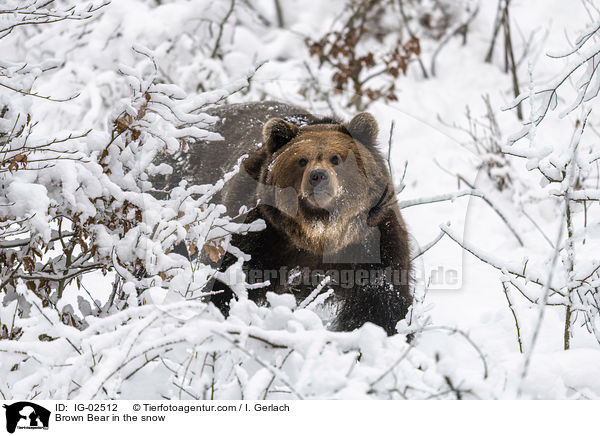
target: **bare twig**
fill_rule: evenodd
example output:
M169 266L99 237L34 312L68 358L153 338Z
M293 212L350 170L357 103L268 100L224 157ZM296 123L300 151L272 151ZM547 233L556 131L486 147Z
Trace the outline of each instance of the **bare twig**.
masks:
M464 33L468 28L470 24L476 16L479 10L479 6L474 8L474 9L464 22L460 23L443 38L438 45L432 56L430 67L430 71L432 76L436 77L436 64L437 58L441 51L444 47L455 35L459 35Z
M464 241L460 241L458 236L446 225L439 226L443 232L464 249L483 262L486 263L504 273L508 273L536 284L545 288L547 286L546 282L538 277L535 277L531 275L526 275L526 264L524 265L522 273L507 265L498 265L492 257L473 247ZM548 287L550 291L560 295L565 296L560 290L552 287Z
M369 384L371 389L372 390L375 384L376 384L380 381L387 375L405 359L414 346L415 345L411 343L406 349L403 353L393 364L374 380Z
M220 48L221 41L223 34L225 25L232 14L234 10L235 6L235 0L230 0L230 6L226 14L223 19L220 23L217 37L212 52L210 56L212 59L216 57Z
M388 143L388 152L387 161L390 174L393 180L393 173L391 163L391 159L392 145L395 122L393 119L390 125L390 129Z
M485 63L490 63L492 59L494 49L498 33L502 24L503 14L503 5L505 2L505 0L498 0L498 4L496 16L494 22L494 29L491 40L489 49L485 58Z
M512 38L510 29L509 8L509 0L506 0L504 9L503 24L505 43L505 47L507 62L511 72L514 95L516 99L520 94L517 72L517 66L515 60L513 49ZM517 104L517 116L519 120L523 121L523 115L521 105Z
M280 28L284 28L285 27L285 23L283 15L283 11L279 0L274 0L275 7L277 16L278 27Z
M403 209L415 206L446 201L453 201L458 198L466 196L473 196L481 198L489 205L505 224L510 231L518 241L519 245L524 246L523 241L515 229L510 223L506 217L494 203L481 190L473 189L473 185L472 185L463 179L463 181L469 185L472 189L464 190L449 194L443 194L435 196L410 200L400 201L399 204L400 209Z
M213 334L214 334L222 338L251 358L264 368L271 372L274 376L279 378L284 385L289 388L292 393L299 399L304 399L302 395L296 391L294 387L287 381L287 377L278 369L273 367L269 364L265 362L260 358L250 351L245 348L240 346L238 342L233 340L219 332L213 330Z
M517 339L519 347L519 350L522 354L523 352L522 342L521 338L520 329L517 316L513 305L509 295L509 290L507 284L503 280L502 284L505 296L507 300L509 308L514 318L517 335Z
M532 339L525 356L521 373L521 381L518 390L518 396L521 396L524 381L527 376L533 352L537 343L546 308L549 295L552 290L551 285L555 270L555 266L559 256L560 251L559 247L563 236L564 226L561 224L559 228L554 246L556 247L552 257L548 272L548 276L542 290L542 300L539 305L539 313ZM566 207L563 213L563 219L566 212Z
M435 238L423 247L416 253L411 257L411 261L413 261L422 255L438 243L442 238L445 234L442 230Z
M273 375L265 389L264 395L263 396L263 400L267 400L267 396L272 385L276 378L276 377L277 376ZM280 370L282 369L285 363L289 357L294 351L292 348L285 356L282 361L278 368Z
M430 331L440 330L449 332L451 334L457 334L463 337L472 347L476 351L480 358L482 362L483 370L483 378L486 379L489 374L487 361L484 354L480 348L470 337L467 333L455 327L447 326L437 326L431 325L429 326L425 326L414 329L411 330L411 333L417 333L421 332Z
M405 27L410 38L415 40L418 39L411 29L408 20L404 10L404 0L398 0L399 9L402 20ZM421 57L420 52L416 57L420 67L424 78L427 79L429 78L429 74L428 74Z

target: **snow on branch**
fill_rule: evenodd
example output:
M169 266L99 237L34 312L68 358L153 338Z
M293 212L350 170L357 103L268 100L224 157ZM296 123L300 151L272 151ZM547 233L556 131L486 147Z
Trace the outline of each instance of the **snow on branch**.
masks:
M559 97L559 91L566 82L573 81L575 85L576 96L563 108L560 117L564 117L585 103L595 98L600 90L600 75L596 74L600 62L600 43L598 39L598 32L600 32L600 25L596 22L580 33L572 48L561 53L547 55L552 58L566 60L566 64L561 71L544 84L534 86L533 81L528 91L524 92L503 109L508 110L513 109L528 100L531 107L529 119L524 122L521 130L508 137L509 146L513 144L526 136L545 119L549 111L553 111L558 107Z
M106 130L95 129L82 133L68 133L51 139L36 133L36 123L28 113L35 97L26 93L15 99L7 99L0 121L9 133L0 137L0 177L5 188L0 195L0 266L0 289L18 299L21 308L32 305L15 291L22 282L47 306L60 310L61 319L78 328L85 328L88 322L77 314L70 305L59 304L66 288L75 285L80 288L83 275L92 271L110 272L113 268L118 274L116 291L104 302L79 300L78 308L83 316L105 314L104 308L119 310L151 298L150 293L176 291L192 298L199 298L206 283L219 272L198 261L192 262L171 251L174 245L183 243L193 252L209 243L216 247L226 246L232 233L260 228L255 224L234 224L224 213L224 208L210 202L213 196L234 173L229 173L213 186L178 185L164 198L155 198L150 180L156 174L173 171L167 164L155 165L158 154L174 154L195 141L221 139L219 135L207 129L216 119L201 112L201 108L217 103L233 92L247 85L254 72L224 88L204 94L188 94L176 85L165 83L160 74L159 64L151 50L138 45L132 49L142 59L132 66L120 65L120 76L114 80L129 87L129 95L116 102L105 124ZM239 262L232 266L229 277L244 282ZM33 177L23 178L25 171L31 171Z
M441 225L440 228L442 232L448 236L465 250L470 253L481 261L493 267L506 275L511 275L516 277L543 287L546 286L546 282L541 271L529 265L529 259L525 259L519 262L507 262L493 255L482 250L463 240L447 225ZM560 286L558 287L549 284L548 289L554 294L561 296L565 295Z
M79 5L64 8L55 7L55 0L27 0L23 1L15 0L6 0L0 8L0 16L2 19L0 22L0 38L7 36L17 27L39 25L54 23L69 20L85 20L89 19L98 11L111 2L106 0L91 2L85 2Z
M24 329L20 341L0 341L0 354L7 364L19 363L22 371L30 371L35 377L17 378L15 373L2 373L5 396L25 398L106 399L119 397L122 392L147 398L194 399L251 399L376 398L384 399L471 398L495 396L473 380L468 381L458 374L449 373L411 344L407 344L403 335L388 337L381 328L368 324L353 332L337 333L326 330L314 312L296 306L291 296L270 294L271 310L258 307L248 300L233 303L230 317L225 321L215 308L199 302L181 301L160 306L152 305L128 308L104 318L90 318L90 326L82 331L60 324L55 312L40 307L47 317L46 322L34 325L18 319L16 327ZM418 335L446 332L449 338L457 334L479 353L483 364L482 380L489 375L485 357L468 336L454 328L429 326L418 331ZM41 332L57 339L51 342L41 342L36 338Z

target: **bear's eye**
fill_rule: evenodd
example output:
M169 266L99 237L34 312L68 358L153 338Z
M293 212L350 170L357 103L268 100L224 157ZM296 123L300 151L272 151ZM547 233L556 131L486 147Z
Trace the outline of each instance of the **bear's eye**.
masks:
M308 161L306 158L303 158L299 159L298 163L300 167L305 167L307 165Z
M330 162L334 165L339 165L339 164L341 161L341 159L339 155L334 155L330 158Z

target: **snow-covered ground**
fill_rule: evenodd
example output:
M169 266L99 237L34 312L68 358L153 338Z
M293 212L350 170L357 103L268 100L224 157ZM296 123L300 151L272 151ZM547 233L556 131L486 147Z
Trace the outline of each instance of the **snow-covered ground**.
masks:
M145 295L146 303L103 318L86 317L89 327L82 331L61 324L55 311L43 308L48 325L39 324L40 316L17 320L25 333L19 341L0 340L0 390L5 397L102 398L523 398L563 399L600 398L600 345L578 318L573 324L570 350L564 350L565 306L545 306L544 317L525 378L523 372L542 308L509 288L510 303L503 287L502 272L475 257L446 235L415 262L417 304L413 313L415 340L407 345L403 333L387 339L382 330L369 324L353 333L328 333L313 310L295 309L294 299L272 295L269 310L245 301L235 305L229 320L197 301L185 301L157 288ZM219 26L201 27L202 19L222 20L228 12L230 2L117 0L105 6L77 40L63 30L73 23L58 23L46 33L29 33L25 39L0 39L0 52L10 61L39 62L49 56L66 62L56 72L40 75L35 84L36 93L61 97L79 93L78 98L61 103L37 99L31 113L41 123L37 135L53 137L73 130L108 129L120 109L110 106L128 95L128 88L116 79L116 69L140 61L130 48L136 44L151 49L159 64L158 77L190 94L226 88L261 63L248 88L229 97L228 101L282 100L324 114L330 111L317 92L307 96L301 91L308 81L306 63L317 73L318 91L333 98L338 114L348 119L357 111L343 107L343 97L332 94L330 66L319 67L306 48L305 39L327 32L346 2L281 0L286 27L266 26L253 12L260 11L268 20L275 21L274 2L265 0L238 8L222 33L220 58L209 57ZM485 63L497 9L497 1L480 0L478 16L470 23L466 45L459 36L451 38L436 59L436 76L425 79L415 62L397 79L398 101L376 101L367 108L380 123L380 147L385 156L391 143L390 162L415 252L437 238L444 226L464 245L472 245L503 264L531 258L545 275L553 251L539 229L521 212L525 210L551 241L555 240L561 216L560 202L544 199L539 174L528 170L525 159L511 158L505 168L513 183L500 192L480 165L488 156L480 154L462 127L468 127L467 107L471 117L485 123L487 97L498 122L502 144L521 127L514 110L502 110L513 100L512 77L504 71L503 46L500 37L491 63ZM585 3L554 0L513 0L510 7L516 56L528 50L518 69L522 92L528 90L530 74L539 84L559 73L564 63L545 54L563 49L590 20ZM114 273L93 272L83 277L81 290L73 282L58 303L59 310L70 304L80 317L78 297L92 304L90 296L103 304L111 295ZM578 111L561 120L552 112L536 131L535 144L569 144ZM411 202L470 189L460 176L486 195L494 207L475 195L408 207ZM0 323L8 325L16 309L13 301L0 310ZM423 58L427 65L438 43L423 40ZM590 258L598 261L597 238L591 237ZM598 206L590 206L588 221L598 222ZM36 341L41 333L68 340ZM522 244L499 215L498 210L514 228ZM400 325L400 331L408 332L412 326ZM560 101L570 100L567 90Z

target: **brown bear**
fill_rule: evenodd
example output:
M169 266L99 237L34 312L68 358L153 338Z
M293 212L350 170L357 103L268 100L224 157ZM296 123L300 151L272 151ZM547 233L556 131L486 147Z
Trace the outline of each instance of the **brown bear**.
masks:
M224 136L222 141L200 142L190 146L190 150L169 163L176 168L171 177L161 182L166 186L174 186L182 177L192 183L213 183L245 154L240 170L225 186L217 200L225 205L230 216L241 216L245 223L263 219L266 227L261 231L233 235L231 243L250 257L243 265L248 283L270 283L265 287L249 290L249 298L263 303L267 291L294 293L299 302L304 301L322 283L334 291L330 299L338 311L329 328L340 331L350 331L369 321L383 327L389 335L395 333L397 322L404 318L411 303L410 286L410 253L407 231L398 207L392 181L385 161L377 148L378 125L372 115L364 112L357 115L349 122L341 123L331 118L320 119L301 109L281 103L264 102L221 106L208 112L220 119L212 129ZM227 316L233 292L222 283L215 281L211 285L213 291L223 291L212 295L211 301ZM227 253L221 266L223 270L235 261L235 257Z

